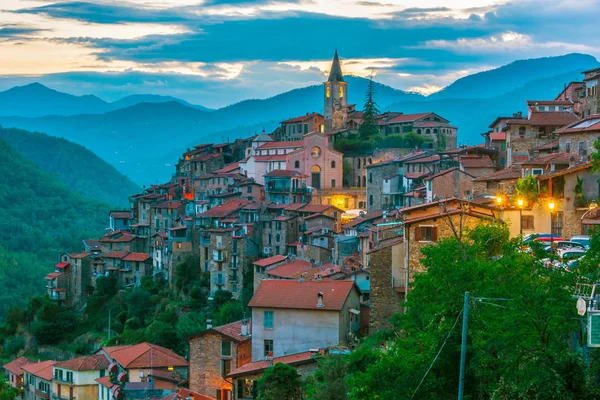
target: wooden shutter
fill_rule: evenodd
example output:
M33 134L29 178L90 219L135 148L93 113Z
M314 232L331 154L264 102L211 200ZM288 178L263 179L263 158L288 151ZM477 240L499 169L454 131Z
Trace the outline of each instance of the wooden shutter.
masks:
M418 226L414 228L415 230L415 240L417 241L421 240L422 235L421 234L421 227L418 227Z
M438 237L437 229L439 229L436 227L432 227L431 230L431 239L433 242L437 241Z

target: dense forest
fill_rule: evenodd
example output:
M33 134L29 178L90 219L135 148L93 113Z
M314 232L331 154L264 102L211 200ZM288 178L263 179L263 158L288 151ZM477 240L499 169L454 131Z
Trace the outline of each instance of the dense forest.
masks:
M0 319L3 319L10 305L24 305L30 296L43 293L44 282L43 278L57 261L60 252L81 250L81 239L100 236L108 222L109 206L105 204L77 193L55 175L45 171L23 156L0 137L0 177L0 229L3 233L0 243Z
M112 206L127 206L129 196L140 191L139 187L113 167L86 148L62 138L54 137L39 133L16 129L4 128L0 127L0 138L4 140L21 154L44 170L55 175L72 189L86 196L108 204Z

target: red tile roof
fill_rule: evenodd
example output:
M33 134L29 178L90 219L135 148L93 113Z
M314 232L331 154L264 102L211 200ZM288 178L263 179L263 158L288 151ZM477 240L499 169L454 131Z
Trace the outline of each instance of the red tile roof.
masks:
M378 245L367 251L368 254L374 253L386 248L391 247L404 242L404 238L403 236L399 236L399 237L394 238L384 241Z
M541 165L560 164L567 165L571 162L575 162L579 161L579 157L577 154L567 153L554 153L543 156L538 158L524 161L520 164L525 165Z
M408 122L415 121L419 119L423 118L432 114L433 113L429 112L427 113L407 114L403 114L395 117L388 120L387 123L395 123Z
M107 387L108 388L113 388L111 387L115 385L111 383L110 382L110 376L107 375L96 379L94 380L103 386Z
M460 162L464 168L494 168L495 166L493 162L489 156L460 156Z
M127 232L121 231L115 231L110 233L109 233L102 237L100 240L101 243L123 243L132 241L136 239L137 237Z
M237 369L231 372L228 376L233 378L246 375L255 374L264 370L275 364L280 363L286 364L291 366L305 364L313 362L316 362L316 358L314 358L312 353L309 351L275 358L271 361L260 361L248 363Z
M298 141L279 141L267 142L257 148L257 149L262 150L266 149L283 148L293 148L302 147L304 143L300 140Z
M474 176L464 171L461 171L459 168L455 167L454 168L450 168L439 172L426 178L427 181L432 180L438 177L442 176L446 174L454 171L458 171L472 178L474 178Z
M60 262L54 266L56 267L54 268L63 269L70 265L70 263L68 262Z
M573 102L569 100L528 100L526 101L528 105L529 106L542 105L551 105L568 106L573 105Z
M440 157L439 155L432 155L432 156L420 158L415 158L408 160L404 161L405 164L422 163L428 163L432 162L439 161Z
M506 141L506 132L492 132L494 133L490 133L490 139L493 141Z
M86 356L79 357L69 360L56 363L56 367L68 370L75 371L79 371L102 370L107 369L110 363L108 359L103 355L92 355Z
M136 368L143 368L152 367L156 368L167 367L187 367L188 363L185 359L172 351L163 347L145 342L139 344L130 346L121 346L114 348L103 348L109 357L115 360L123 367L127 369Z
M551 112L533 111L529 119L511 119L507 121L507 124L512 125L521 125L544 126L550 126L561 127L566 126L580 119L574 114L570 112Z
M495 181L512 180L516 180L522 177L522 172L520 167L515 166L513 167L497 171L491 174L479 177L473 180L476 181Z
M224 217L234 213L238 211L245 206L253 202L246 200L231 200L219 206L210 209L203 213L198 214L199 217Z
M167 396L160 399L161 400L186 400L190 399L195 400L216 400L215 398L204 395L191 391L187 389L178 389L177 391Z
M31 364L32 362L28 359L24 357L20 357L4 365L3 368L8 371L14 374L19 376L23 374L23 369L21 368L27 364Z
M288 257L281 255L276 255L270 257L255 261L253 264L258 266L265 267L278 263L285 261Z
M112 251L102 255L103 258L109 258L122 259L130 252L126 251Z
M241 336L241 328L244 321L240 320L232 323L212 328L208 331L214 331L239 343L244 342L250 340L250 336ZM249 327L251 326L251 322L249 319L247 322Z
M111 217L118 219L130 219L134 216L133 215L131 211L111 211L110 214Z
M87 257L93 253L90 252L82 252L78 253L69 253L68 256L73 259L82 259Z
M332 280L299 282L295 280L263 280L255 291L254 295L249 303L249 307L321 310L338 311L342 309L350 293L354 287L354 281L338 280ZM323 307L317 307L318 293L323 293Z
M50 360L36 363L31 363L23 366L22 369L27 372L38 377L47 381L52 380L53 376L53 367L56 361Z
M266 274L276 277L281 278L293 279L300 278L301 274L307 272L311 269L311 264L310 262L298 259L294 259L293 261L289 261L283 264L267 269ZM314 272L318 272L318 268L313 266Z
M374 210L376 211L372 211L365 214L361 217L360 216L355 218L351 221L347 223L342 226L343 229L349 229L366 222L371 222L379 218L382 218L383 214L383 210Z
M281 177L300 178L307 178L307 175L305 175L297 171L291 170L274 170L272 171L271 171L264 176L269 177Z
M430 173L426 172L413 172L411 173L405 173L404 176L405 178L410 179L420 179L428 175Z
M319 117L324 118L321 114L313 112L313 113L293 118L288 119L281 122L282 124L293 123L297 123L305 121L316 117Z
M162 209L179 209L183 204L182 202L169 200L170 201L165 201L155 205L150 206L153 208Z
M596 131L600 130L600 114L595 114L587 117L579 121L570 124L564 128L559 130L558 133L561 134L577 133L581 132Z
M240 168L239 163L240 162L236 162L224 166L224 167L218 170L214 171L214 173L226 173L231 172L235 170Z
M327 205L307 203L293 203L284 209L290 211L313 213L322 213L332 208L339 212L343 213L344 211L332 205Z
M143 262L151 258L151 255L148 253L133 252L129 252L123 259L125 261L139 262Z
M540 175L537 176L537 179L541 181L553 178L557 176L565 175L567 174L584 170L589 169L592 167L592 162L588 162L588 163L579 164L572 167L553 172L553 173L544 174Z
M533 149L540 150L551 150L559 147L559 142L558 140L547 144L536 147Z
M44 278L47 280L52 280L59 276L63 275L63 273L59 272L53 272L49 274Z

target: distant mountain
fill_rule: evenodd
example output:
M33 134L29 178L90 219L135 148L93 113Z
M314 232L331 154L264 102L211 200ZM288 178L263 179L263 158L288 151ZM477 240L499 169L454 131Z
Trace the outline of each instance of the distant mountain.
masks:
M195 105L174 97L149 94L132 95L113 102L107 102L93 95L76 96L51 89L39 83L32 83L27 85L15 87L0 93L0 116L34 117L56 115L66 116L84 114L100 114L142 103L154 103L177 102L187 106L205 111L210 109L199 105Z
M0 243L0 319L2 319L10 306L17 305L23 306L31 295L42 295L44 288L44 278L58 260L60 252L81 251L81 240L101 235L108 221L109 206L75 192L55 176L43 170L18 152L4 140L0 138L0 177L0 229L2 236Z
M195 105L180 99L171 96L167 96L150 94L138 94L134 95L131 95L110 103L111 110L115 110L132 106L141 103L154 103L177 102L184 105L189 107L194 108L205 111L211 111L211 109L204 107L200 105Z
M522 60L519 60L498 68L474 74L461 78L442 90L429 96L427 100L437 100L445 98L492 98L523 86L533 80L552 77L578 70L578 72L588 69L598 67L600 63L592 56L583 54L574 53L561 56ZM581 80L580 74L575 80Z
M265 128L270 133L282 120L315 111L323 113L323 89L321 84L289 91L270 98L246 100L214 111L206 111L177 100L165 102L144 102L100 114L61 116L46 116L34 118L0 116L0 124L58 136L83 145L114 166L141 186L168 179L181 152L193 144L205 142L217 142L249 136ZM459 129L459 143L481 143L480 135L496 116L524 110L526 99L553 99L568 82L581 79L580 71L599 65L594 57L578 54L570 54L566 56L518 61L503 67L462 78L439 93L427 97L414 93L409 93L376 83L376 100L381 111L392 110L406 113L434 111L447 118ZM361 109L369 80L363 78L347 76L349 91L348 100ZM123 100L121 106L144 98L136 97L130 100Z
M115 168L81 145L70 142L65 139L27 131L0 127L0 137L25 157L46 171L55 175L64 183L77 192L115 207L127 206L129 196L140 191L140 187L119 172Z
M103 100L93 95L77 96L56 91L38 83L33 83L28 85L15 87L0 93L0 115L5 116L19 116L34 117L44 115L73 115L87 113L99 113L107 111L107 103Z

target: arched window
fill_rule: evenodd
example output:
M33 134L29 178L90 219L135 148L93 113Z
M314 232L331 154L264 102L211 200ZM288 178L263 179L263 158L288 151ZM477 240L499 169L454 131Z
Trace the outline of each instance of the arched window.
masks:
M422 134L421 129L417 129L417 134Z
M326 97L329 98L330 98L331 94L331 89L329 85L326 85Z
M425 133L428 134L432 133L431 132L429 128L427 128Z
M363 187L366 187L366 176L364 176L363 175L362 180Z
M357 177L357 187L360 187L361 185L361 181L360 177L361 176Z
M360 169L361 167L361 160L359 157L357 160L357 168Z
M343 98L344 96L343 86L340 86L339 89L339 98Z
M434 128L433 133L436 134L438 133L438 129L436 128Z
M300 167L300 161L296 160L298 161L295 161L295 165L294 163L295 168L299 169Z
M331 163L331 168L336 168L336 164L335 160L332 160Z

